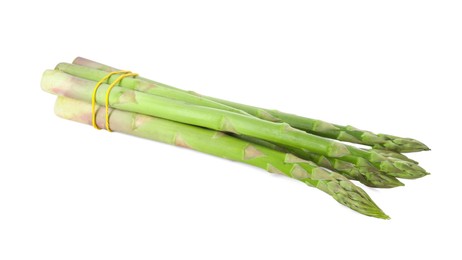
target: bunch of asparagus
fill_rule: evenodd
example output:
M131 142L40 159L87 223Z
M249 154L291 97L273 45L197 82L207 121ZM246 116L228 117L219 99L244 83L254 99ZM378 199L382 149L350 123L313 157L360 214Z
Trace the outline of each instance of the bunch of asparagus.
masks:
M429 150L427 146L417 140L361 130L351 126L343 126L273 110L264 109L197 94L137 76L122 79L112 90L109 97L109 122L111 130L188 148L221 157L253 165L273 173L280 173L301 181L330 195L340 203L365 215L385 219L389 218L372 200L364 190L354 184L351 180L358 181L369 187L390 188L404 185L397 178L412 179L419 178L429 174L415 162L401 153ZM83 58L76 58L72 64L60 62L54 70L44 71L41 84L43 90L58 96L55 106L55 113L63 118L91 125L93 117L92 108L92 94L97 82L118 69ZM101 85L96 93L96 123L99 128L105 128L106 124L105 94L110 84L118 79L119 75L112 75ZM372 149L361 149L344 142L366 145Z

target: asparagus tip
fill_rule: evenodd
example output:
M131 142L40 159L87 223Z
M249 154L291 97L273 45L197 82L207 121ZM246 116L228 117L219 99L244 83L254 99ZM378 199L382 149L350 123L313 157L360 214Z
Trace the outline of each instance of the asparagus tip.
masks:
M373 217L384 219L388 219L390 217L384 213L374 202L364 190L359 187L355 185L344 177L333 172L332 171L331 176L335 178L333 181L328 181L324 187L318 185L318 188L320 188L329 194L340 203L362 214Z
M403 183L396 178L395 177L386 175L379 172L379 173L372 172L371 175L373 176L367 176L369 181L372 185L369 186L380 188L393 188L397 187L404 186L404 183Z
M374 217L382 219L389 220L391 219L390 216L389 216L382 211L380 213L379 211L375 217L374 215Z
M410 138L405 138L389 135L384 134L380 134L378 135L385 138L388 140L384 143L380 144L374 146L374 148L381 149L389 150L399 152L406 153L410 152L429 151L430 149L428 146L421 142L417 140Z
M394 160L393 165L397 168L403 172L398 177L410 179L414 179L423 177L430 174L426 171L426 170L416 164L400 160Z

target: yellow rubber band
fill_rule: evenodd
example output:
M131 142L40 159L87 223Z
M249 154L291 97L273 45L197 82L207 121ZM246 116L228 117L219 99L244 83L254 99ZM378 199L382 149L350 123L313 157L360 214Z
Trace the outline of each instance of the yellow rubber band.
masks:
M106 126L106 130L110 132L112 132L111 128L110 130L109 113L109 99L111 90L116 86L118 82L120 82L123 78L132 76L135 77L139 74L128 72L127 73L120 75L108 88L106 92L105 102L106 112L105 110Z
M100 129L97 124L96 119L96 101L97 91L100 86L109 79L112 75L119 74L123 74L132 73L129 71L113 71L115 72L111 72L104 77L95 85L92 95L92 123L93 127L99 130L101 130Z

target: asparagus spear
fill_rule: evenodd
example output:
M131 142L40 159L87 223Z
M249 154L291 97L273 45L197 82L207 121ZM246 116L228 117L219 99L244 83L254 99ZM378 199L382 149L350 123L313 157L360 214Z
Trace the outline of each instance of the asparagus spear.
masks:
M375 134L369 131L359 129L352 126L345 126L329 123L321 120L308 118L282 112L275 110L264 109L241 104L220 99L208 97L211 100L230 106L237 108L250 114L259 117L264 114L266 118L273 118L273 120L283 121L298 129L306 131L317 135L342 141L366 145L370 146L376 149L393 151L402 153L405 152L414 152L431 150L426 145L419 141L411 138L406 138L384 134Z
M198 96L235 108L257 117L274 122L285 122L289 124L293 127L302 130L318 135L343 141L367 145L377 149L388 150L399 152L413 152L429 150L428 146L417 140L409 138L405 138L384 134L375 134L369 131L360 130L352 126L344 126L333 124L320 120L303 117L274 110L260 108L211 97ZM80 57L78 57L72 63L108 72L116 70L115 68ZM175 89L176 88L154 81L141 78L142 79L160 86ZM187 93L199 95L193 92L192 91Z
M192 105L188 103L149 94L120 87L113 87L110 97L110 102L111 106L117 109L159 117L184 123L196 125L220 131L231 132L238 134L243 134L266 140L285 144L289 146L298 146L312 150L314 152L325 154L332 157L339 157L350 153L348 147L341 143L306 133L302 131L295 129L284 123L275 123L227 111L202 106ZM91 101L92 93L96 82L72 76L62 72L54 70L48 70L43 74L42 81L42 87L45 91L55 94L62 95L89 102ZM99 88L96 98L97 103L101 105L105 103L105 94L109 85L103 83ZM366 155L367 152L360 151Z
M354 164L341 161L331 158L325 157L307 152L299 149L298 156L304 158L309 157L309 160L315 160L320 163L324 163L321 166L334 170L336 170L352 179L358 180L367 186L389 188L404 185L393 177L387 176L381 173L372 166L356 168ZM235 109L227 109L230 107L224 106L225 107L218 106L213 102L203 102L207 100L173 88L166 88L161 85L141 80L138 78L125 78L122 86L133 89L152 94L184 101L191 103L225 110L235 112ZM94 81L98 81L107 75L107 72L83 66L65 63L59 63L55 69L78 77L82 77ZM108 82L113 82L119 75L114 75L108 79ZM288 150L292 152L293 150Z
M283 174L303 182L308 185L319 189L330 195L340 203L364 215L385 219L389 218L371 199L364 191L339 174L320 168L313 163L296 157L294 155L277 151L232 137L221 132L144 115L117 110L111 110L110 124L114 131L120 132L184 147L221 157L253 165L271 172ZM60 96L57 100L55 107L55 113L61 117L91 125L91 104L84 102ZM97 109L97 123L100 128L104 128L105 121L103 109Z
M164 86L164 85L146 81L139 78L130 78L128 77L123 80L124 87L156 95L170 98L187 102L193 104L237 113L250 116L251 115L243 111L199 96L191 94L181 90ZM77 77L88 79L94 81L99 81L107 75L107 72L100 70L93 69L88 67L66 63L59 63L55 69ZM107 80L110 84L115 81L119 75L113 75Z
M252 137L240 135L234 135L235 137L270 148L271 149L291 153L298 157L315 163L320 166L334 171L340 173L350 179L359 181L365 185L370 187L383 188L391 188L400 186L404 186L404 184L394 177L389 176L381 172L372 165L362 165L356 166L355 164L343 161L342 160L312 153L304 149L290 147L286 147Z
M144 97L146 102L151 104L151 106L145 103L142 108L137 104L124 103L121 109L139 113L151 114L155 116L165 117L165 109L176 107L176 109L170 109L170 112L177 113L172 117L171 113L167 119L178 121L185 123L190 123L217 130L223 131L234 132L238 134L243 134L263 139L268 141L295 147L305 148L312 152L330 157L339 157L343 160L364 168L372 165L390 176L411 179L422 177L428 174L424 169L409 161L397 160L387 158L374 151L365 151L352 146L348 146L309 134L296 129L285 123L278 123L251 117L226 111L211 110L207 107L192 106L184 103L179 106L174 105L180 103L170 99L163 99L158 96L146 95L142 92L134 91L131 95L140 95ZM80 81L87 90L92 87L93 81L75 80L68 74L54 72L64 80L56 80L75 84ZM149 93L152 89L147 89L133 81L125 83L125 79L121 81L120 85L124 87L137 89ZM84 69L77 67L68 70L74 72L79 71L80 76L87 75L96 75L96 73L85 73L89 69ZM185 111L185 114L197 117L192 123L188 118L177 114L181 111ZM65 69L70 67L61 65L57 68ZM158 106L162 103L166 105L163 108ZM204 113L208 114L209 118L204 118ZM153 111L153 107L158 107L159 110ZM138 106L139 110L134 110L134 106ZM116 106L122 105L116 102ZM64 84L63 87L70 87ZM119 88L118 91L125 91ZM159 111L163 111L161 116ZM95 78L96 81L101 78Z

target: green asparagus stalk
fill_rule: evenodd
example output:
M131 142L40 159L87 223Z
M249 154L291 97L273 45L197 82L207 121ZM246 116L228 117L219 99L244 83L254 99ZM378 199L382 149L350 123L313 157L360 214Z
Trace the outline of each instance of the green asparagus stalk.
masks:
M385 219L389 218L371 199L362 189L356 186L346 178L339 174L324 169L311 162L300 159L291 154L277 151L238 139L220 132L212 130L163 119L119 110L111 110L110 125L114 131L120 132L192 149L205 153L252 165L274 173L280 173L303 182L308 185L319 189L330 195L340 203L364 215ZM58 97L55 107L55 113L60 117L91 125L92 112L90 103L62 97ZM105 120L104 109L97 109L97 123L100 128L104 128Z
M291 127L287 124L283 123L275 123L240 114L208 107L193 105L185 102L179 101L120 87L113 87L110 97L111 107L122 110L137 113L160 117L171 120L204 127L216 130L239 134L243 134L266 140L285 144L289 146L299 146L321 154L325 154L332 157L338 157L351 153L346 145L327 139L309 134ZM80 78L55 70L48 70L43 74L42 81L42 87L45 91L55 94L90 102L92 97L92 93L96 82ZM97 103L101 105L105 104L105 94L108 88L108 84L102 84L97 93L96 99ZM366 155L367 152L360 151Z
M352 179L360 180L363 184L374 187L383 187L388 188L404 185L395 178L387 176L374 169L374 166L356 168L354 164L340 161L332 158L326 159L322 156L313 154L308 158L321 162L325 162L322 166L330 169L339 171L343 174L347 174ZM229 111L235 112L235 109L228 109L227 105L221 108L220 103L211 102L204 102L206 99L178 90L171 88L166 88L161 85L141 80L138 78L125 78L122 86L132 89L138 90L144 92L174 99L186 101L193 104L206 106ZM107 72L90 68L83 66L65 63L61 63L56 66L57 70L79 77L85 78L94 81L98 81L107 75ZM108 82L113 82L119 75L114 75L108 79ZM301 151L298 155L307 157L310 153Z
M238 109L233 108L200 96L191 94L181 90L169 87L165 87L164 85L146 81L139 78L130 78L128 77L123 80L124 87L160 96L183 101L193 104L213 108L227 111L250 116L250 114ZM77 77L88 79L94 81L98 81L106 76L107 72L90 68L88 67L66 63L61 63L57 65L55 69ZM111 83L117 79L119 75L113 75L107 81Z
M352 126L344 126L333 124L320 120L303 117L274 110L265 109L211 97L205 97L192 92L187 92L190 94L195 94L199 96L240 110L257 117L274 122L285 122L298 129L329 138L360 144L367 145L377 149L388 150L399 152L413 152L429 150L428 146L417 140L409 138L405 138L384 134L375 134L369 131L360 130ZM112 67L86 59L79 57L72 63L108 72L118 70ZM147 81L167 88L176 89L176 88L157 82L142 78L143 81Z
M310 152L305 149L286 147L251 137L239 135L234 135L238 138L267 147L274 150L291 153L300 158L316 163L317 165L334 171L340 173L350 179L359 181L365 185L370 187L383 188L391 188L405 185L396 178L386 175L381 172L372 165L361 165L357 166L352 163L346 162L336 158L332 158Z
M282 121L288 123L293 127L302 130L321 136L342 141L366 145L376 149L393 151L402 153L407 152L414 152L431 150L426 145L419 141L411 138L406 138L384 134L376 134L372 132L364 130L361 130L352 126L344 126L330 123L316 119L307 118L274 110L264 109L241 104L211 97L206 97L212 100L230 106L237 108L250 114L261 118L263 116L265 119L275 121Z
M348 146L313 135L296 129L285 123L277 123L250 117L228 111L211 110L209 107L197 106L183 103L175 109L170 109L170 112L182 113L181 110L190 116L198 116L194 122L190 122L188 118L180 115L181 119L177 118L178 114L173 117L166 117L169 119L185 123L189 123L221 131L233 132L237 134L244 134L280 144L284 144L290 146L304 148L312 152L330 157L341 157L343 161L346 161L362 167L368 167L372 165L390 176L411 179L425 176L427 173L424 169L411 162L399 160L390 160L376 152L372 151L365 151L352 146ZM121 109L139 113L143 113L148 114L147 110L151 110L152 116L164 117L157 112L151 109L154 107L159 107L162 111L179 103L171 99L166 100L154 95L145 95L144 93L154 93L152 88L145 89L142 84L138 84L134 81L125 81L125 79L120 82L120 86L137 90L130 95L142 95L151 106L145 104L141 110L131 110L135 104L126 103ZM94 81L73 80L70 74L59 73L55 72L67 82L73 83L78 82L85 82L85 87L88 92L94 82L101 79L95 76L104 77L103 73L99 75L95 72L85 73L91 69L86 69L80 66L67 66L60 64L57 68L77 74L81 77L94 79ZM164 108L158 106L162 102L166 104ZM204 112L209 115L208 119L204 119ZM118 91L125 91L119 88ZM120 102L115 106L120 106ZM211 125L213 120L215 125ZM61 80L55 80L55 83ZM136 104L138 107L142 104ZM171 98L165 95L164 97Z

